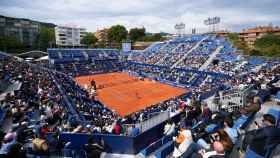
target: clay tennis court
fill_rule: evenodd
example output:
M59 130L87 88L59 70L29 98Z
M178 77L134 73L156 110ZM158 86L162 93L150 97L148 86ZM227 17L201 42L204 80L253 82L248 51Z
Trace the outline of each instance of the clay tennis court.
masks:
M130 76L126 73L109 73L105 74L100 74L89 76L84 76L75 78L76 82L80 85L84 87L86 85L90 85L92 80L96 81L97 91L97 96L98 100L111 109L115 110L120 116L124 116L140 110L158 103L183 94L187 92L187 90L180 88L173 87L169 85L158 82L152 81L148 79L140 80L136 77Z

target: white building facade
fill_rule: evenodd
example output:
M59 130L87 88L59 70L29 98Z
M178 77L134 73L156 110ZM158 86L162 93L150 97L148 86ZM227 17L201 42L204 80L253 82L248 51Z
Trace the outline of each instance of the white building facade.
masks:
M61 46L82 46L81 41L83 37L84 37L86 33L86 29L85 28L81 28L70 26L56 26L55 29L56 45Z

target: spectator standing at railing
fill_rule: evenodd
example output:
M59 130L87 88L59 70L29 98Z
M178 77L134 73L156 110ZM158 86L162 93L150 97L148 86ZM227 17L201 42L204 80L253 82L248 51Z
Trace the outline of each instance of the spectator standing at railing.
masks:
M165 126L164 127L164 135L167 136L172 136L175 132L175 123L170 119L169 118L166 122Z
M40 136L45 137L46 136L49 131L50 133L50 130L47 123L43 125L40 130Z
M190 108L192 109L187 113L189 114L187 114L190 119L197 122L199 121L199 118L202 113L201 105L202 104L198 103L196 104Z
M213 102L216 106L219 111L220 109L220 96L219 91L216 91L216 92L214 96Z
M179 100L179 109L180 111L184 111L185 110L187 105L186 102L185 102L180 99Z
M117 121L116 122L113 127L112 132L112 133L116 135L120 135L122 131L122 127L119 120Z
M210 109L211 108L209 108L207 103L204 103L202 107L202 115L201 116L203 121L207 121L206 122L210 119L211 119L212 113Z
M191 101L190 102L191 106L195 107L196 106L200 105L200 103L197 99L197 94L193 94L191 97Z
M244 108L240 110L242 114L248 115L258 112L261 108L261 101L259 97L254 97L253 100L254 101L252 101Z

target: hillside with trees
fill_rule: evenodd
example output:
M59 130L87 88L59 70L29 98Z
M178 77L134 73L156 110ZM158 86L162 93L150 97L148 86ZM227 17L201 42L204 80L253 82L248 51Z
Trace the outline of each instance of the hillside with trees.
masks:
M98 40L93 33L88 32L88 34L87 32L81 41L81 44L85 45L87 48L95 48Z
M245 42L241 41L238 36L238 33L232 33L228 34L228 39L234 46L235 47L241 50L247 55L257 56L276 57L280 57L280 36L275 35L271 34L264 35L264 36L256 40L255 45L256 46L252 49L249 49Z
M230 42L234 45L234 47L238 48L238 49L243 51L244 53L249 55L250 54L250 50L246 43L240 40L239 35L238 33L229 33L227 37Z
M271 34L266 34L268 35L265 35L261 38L256 41L254 50L251 51L252 56L253 55L257 55L271 57L280 57L280 36L275 35Z

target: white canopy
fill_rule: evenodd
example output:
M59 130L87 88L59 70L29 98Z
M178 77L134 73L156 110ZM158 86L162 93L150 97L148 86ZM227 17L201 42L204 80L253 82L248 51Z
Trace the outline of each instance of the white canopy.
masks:
M35 60L35 61L39 61L48 60L49 59L48 56L44 56L40 58Z

